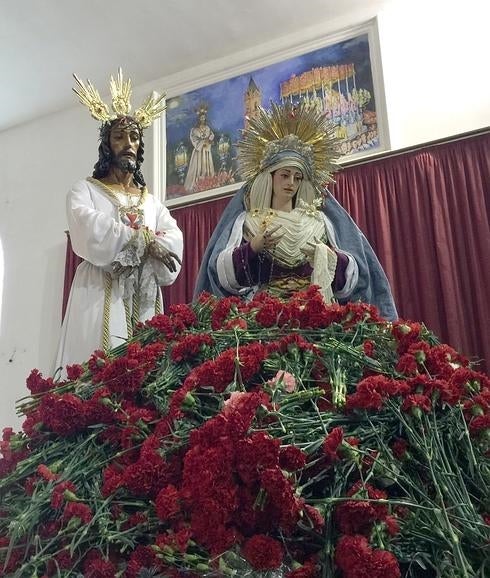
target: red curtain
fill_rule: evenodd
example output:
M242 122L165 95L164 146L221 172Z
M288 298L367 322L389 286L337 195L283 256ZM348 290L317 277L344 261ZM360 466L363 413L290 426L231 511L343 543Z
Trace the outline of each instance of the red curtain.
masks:
M180 273L174 284L163 289L164 299L164 304L185 303L192 301L195 281L198 273L202 257L210 237L224 209L230 200L230 196L212 201L176 209L171 212L183 234L184 240L184 250L182 268Z
M69 232L65 231L67 241L66 245L65 262L65 268L63 292L62 307L62 320L64 317L69 297L69 293L76 269L82 260L80 257L73 252Z
M490 267L484 264L490 245L489 213L490 165L490 132L462 139L348 167L336 175L337 182L332 186L332 193L352 216L372 244L389 277L400 316L406 319L422 321L444 341L465 354L477 359L490 359L490 341L489 337L490 311L488 289L490 285ZM164 290L166 304L190 301L201 259L208 240L229 198L172 210L173 214L184 234L185 246L182 272L174 285ZM68 252L64 304L66 300L66 291L73 276L73 261Z
M332 192L363 230L376 251L389 277L399 314L402 318L422 321L444 341L472 358L490 360L490 341L489 337L490 311L489 299L490 267L486 264L490 247L489 211L490 201L490 132L482 135L431 147L347 168L339 174Z

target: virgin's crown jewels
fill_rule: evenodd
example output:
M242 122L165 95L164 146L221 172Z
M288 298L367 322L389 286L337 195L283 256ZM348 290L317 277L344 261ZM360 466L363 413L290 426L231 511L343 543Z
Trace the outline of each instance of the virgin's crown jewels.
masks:
M332 180L332 173L341 168L335 163L340 155L338 149L339 139L335 133L335 126L327 120L323 112L302 101L298 106L288 103L281 105L272 103L269 111L259 107L258 115L248 119L250 125L243 130L241 139L238 143L240 168L244 180L251 180L259 173L276 162L282 154L287 152L300 157L311 181L318 188Z
M130 78L124 80L122 70L120 67L115 79L112 75L110 80L111 104L112 113L107 104L103 102L98 91L88 79L85 84L76 74L73 74L77 85L73 90L79 98L81 103L85 105L89 110L92 117L97 120L103 122L109 122L117 118L130 115L132 109L130 100L132 91L131 82ZM165 93L159 96L149 95L140 106L131 116L137 121L141 128L145 128L151 125L153 121L159 117L166 108L165 97Z

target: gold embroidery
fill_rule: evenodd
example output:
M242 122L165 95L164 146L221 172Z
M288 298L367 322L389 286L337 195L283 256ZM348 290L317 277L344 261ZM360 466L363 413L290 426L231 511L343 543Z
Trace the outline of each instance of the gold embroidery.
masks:
M100 188L111 200L118 209L119 215L122 222L136 229L144 223L144 212L142 206L147 193L147 188L143 187L138 195L114 189L97 179L88 176L87 180ZM128 201L127 205L123 203L118 195L118 193L125 196ZM133 201L134 197L138 197L134 203Z

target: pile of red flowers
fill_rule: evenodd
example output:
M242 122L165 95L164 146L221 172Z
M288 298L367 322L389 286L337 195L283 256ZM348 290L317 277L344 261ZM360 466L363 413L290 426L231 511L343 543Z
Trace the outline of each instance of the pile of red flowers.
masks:
M362 303L326 306L315 287L284 301L261 293L248 304L236 298L219 299L204 294L193 306L179 305L141 325L132 341L108 354L96 350L86 364L67 367L67 381L55 381L34 370L26 381L32 396L18 406L25 415L22 433L5 430L1 444L0 576L127 578L204 576L388 578L426 576L484 576L488 567L490 536L490 380L450 346L442 344L421 324L402 320L392 324L381 319L374 307Z

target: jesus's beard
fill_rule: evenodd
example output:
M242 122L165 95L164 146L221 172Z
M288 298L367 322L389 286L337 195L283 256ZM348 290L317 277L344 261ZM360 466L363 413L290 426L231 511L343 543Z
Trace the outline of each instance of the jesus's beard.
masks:
M127 156L122 155L115 158L113 162L114 166L120 169L125 172L134 173L137 169L137 164L135 159Z

